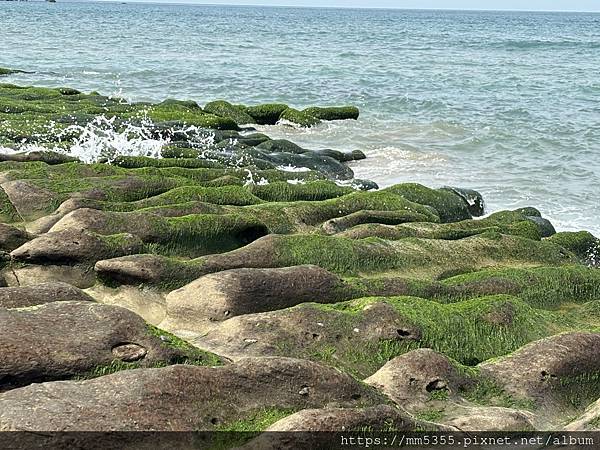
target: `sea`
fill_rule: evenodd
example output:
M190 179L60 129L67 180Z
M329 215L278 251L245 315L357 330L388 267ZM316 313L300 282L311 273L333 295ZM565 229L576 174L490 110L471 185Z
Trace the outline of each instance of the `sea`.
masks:
M600 236L600 14L578 13L304 8L98 2L58 2L0 2L0 66L34 72L3 77L1 81L24 85L65 86L119 96L134 101L159 101L166 98L193 99L201 104L218 98L237 103L285 102L295 107L354 104L362 111L358 121L329 122L310 129L296 129L281 125L259 128L274 138L285 138L311 149L363 150L369 158L352 164L357 177L375 180L381 186L413 181L433 187L448 185L476 189L484 195L489 212L534 205L561 230L588 230Z

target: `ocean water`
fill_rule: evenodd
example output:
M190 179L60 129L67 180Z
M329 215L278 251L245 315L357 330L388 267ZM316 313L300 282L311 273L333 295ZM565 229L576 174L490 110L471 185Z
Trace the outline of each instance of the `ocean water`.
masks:
M7 82L52 86L62 85L116 94L132 100L193 99L201 103L220 98L247 104L269 101L286 102L294 106L356 104L363 112L358 121L328 123L307 131L280 126L262 127L273 137L287 138L309 148L362 149L369 159L352 164L357 177L373 179L383 186L408 181L434 186L451 185L476 189L484 194L489 211L535 205L561 230L587 229L600 236L600 14L275 8L103 3L64 3L0 2L0 66L36 71L2 78Z

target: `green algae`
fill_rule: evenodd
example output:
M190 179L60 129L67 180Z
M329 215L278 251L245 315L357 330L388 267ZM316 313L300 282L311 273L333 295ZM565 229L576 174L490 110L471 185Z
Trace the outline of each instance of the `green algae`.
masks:
M533 400L522 398L518 398L507 392L504 388L494 381L486 379L479 379L476 383L470 386L466 386L460 390L460 395L471 402L480 405L508 408L531 411L534 411L538 408Z
M304 113L314 117L321 120L325 120L329 121L334 120L357 120L359 116L359 112L358 108L351 106L343 106L339 107L310 107L303 110Z
M254 122L254 118L246 112L244 107L235 105L223 100L218 100L206 104L204 107L205 112L219 116L229 118L239 125L249 124Z
M260 125L275 125L284 111L289 108L286 104L274 104L265 104L254 106L244 108L244 111L254 119L254 122Z
M518 296L533 307L547 309L558 309L567 304L581 304L591 301L600 299L600 271L579 265L569 265L560 267L510 268L484 270L450 278L443 281L444 287L453 289L431 295L439 301L457 301L476 296L505 293Z
M319 124L321 120L305 112L300 111L292 108L289 108L282 112L280 116L280 120L287 121L298 125L302 127L311 127Z
M474 366L486 360L513 352L528 343L560 332L585 327L580 322L566 321L561 314L533 308L518 298L509 296L491 296L450 304L443 304L415 297L366 298L333 304L304 304L288 309L300 313L308 320L325 324L320 333L319 339L301 342L295 341L282 335L279 341L279 350L282 354L311 359L331 365L361 378L371 375L391 359L419 348L430 348L447 356L466 366ZM367 312L376 305L387 305L385 320L400 330L395 337L375 337L368 329L374 318Z

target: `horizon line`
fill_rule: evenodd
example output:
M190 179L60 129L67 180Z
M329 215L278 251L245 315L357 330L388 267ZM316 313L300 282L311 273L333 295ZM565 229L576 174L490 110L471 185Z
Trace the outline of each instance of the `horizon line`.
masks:
M418 11L453 11L508 12L539 12L572 13L588 13L599 14L600 10L567 10L551 9L547 10L535 9L522 9L470 8L422 8L400 7L381 7L359 6L329 6L307 5L288 5L284 4L278 5L252 4L226 3L204 3L192 1L185 2L175 1L119 0L67 0L63 3L123 3L127 4L134 3L157 4L176 5L219 6L250 7L279 8L327 9L343 9L350 10L354 9L367 10L395 10Z

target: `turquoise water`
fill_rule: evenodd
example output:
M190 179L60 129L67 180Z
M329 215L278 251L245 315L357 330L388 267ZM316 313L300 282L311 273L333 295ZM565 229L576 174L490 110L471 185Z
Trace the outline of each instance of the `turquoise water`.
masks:
M121 95L134 100L160 100L167 97L192 98L201 103L221 97L239 103L282 101L298 106L355 103L362 111L360 121L333 123L302 131L279 126L265 128L274 137L286 137L309 148L363 149L370 158L353 166L358 177L374 179L382 185L410 181L436 186L448 184L479 189L485 196L490 210L531 205L538 207L560 230L587 229L600 235L600 14L351 10L100 3L0 3L0 65L30 70L37 73L5 77L9 82L52 86L63 85Z

